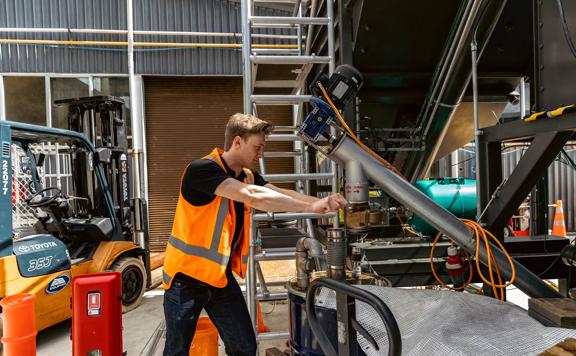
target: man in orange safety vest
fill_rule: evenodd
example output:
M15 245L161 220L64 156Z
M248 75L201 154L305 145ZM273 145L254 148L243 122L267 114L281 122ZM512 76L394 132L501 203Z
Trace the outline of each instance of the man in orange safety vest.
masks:
M232 272L244 279L249 248L250 214L251 208L269 212L287 211L320 213L337 210L347 203L341 195L335 194L321 199L278 187L268 182L254 170L263 154L266 136L271 132L273 125L254 116L245 114L233 114L226 125L224 150L216 148L202 159L191 161L182 177L179 197L174 218L172 233L168 241L163 271L164 301L164 311L166 322L166 341L164 356L187 356L200 313L204 308L215 325L224 343L227 355L247 355L252 356L256 354L256 340L242 292Z

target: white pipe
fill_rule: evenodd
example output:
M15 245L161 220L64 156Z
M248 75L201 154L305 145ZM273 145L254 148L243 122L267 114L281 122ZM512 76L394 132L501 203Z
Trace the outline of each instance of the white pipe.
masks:
M45 91L45 95L46 117L46 125L49 127L53 127L52 118L51 90L50 83L51 78L48 76L46 76L44 81Z
M132 134L133 171L132 174L134 199L142 199L142 189L141 178L142 174L141 156L143 147L142 144L142 122L139 115L140 111L137 107L139 103L139 92L136 86L134 70L134 41L133 18L133 0L127 0L127 39L128 45L127 54L129 82L129 91L131 108L130 115ZM141 248L146 248L146 244L145 237L141 230L136 232L135 241L139 244Z
M525 78L523 76L520 81L520 88L519 92L520 98L519 97L520 103L519 101L520 109L520 118L522 118L525 116L526 98L525 82Z

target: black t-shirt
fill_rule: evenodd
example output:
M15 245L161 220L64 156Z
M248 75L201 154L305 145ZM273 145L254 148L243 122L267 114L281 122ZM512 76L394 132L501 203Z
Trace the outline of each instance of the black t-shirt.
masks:
M243 169L237 177L222 158L221 159L226 169L226 173L215 161L203 159L192 161L187 168L182 181L181 192L184 199L193 206L202 206L210 203L217 197L214 193L219 184L229 178L234 178L242 182L247 177ZM238 240L244 224L244 204L241 202L234 201L236 220L235 229L232 244L233 248ZM255 185L263 186L269 183L257 172L253 171ZM227 274L230 275L231 269L231 263L229 263L227 269Z

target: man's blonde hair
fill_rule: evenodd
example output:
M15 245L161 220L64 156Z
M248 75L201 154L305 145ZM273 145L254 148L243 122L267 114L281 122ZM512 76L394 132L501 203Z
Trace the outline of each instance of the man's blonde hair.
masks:
M247 139L249 135L263 133L267 135L274 129L272 124L257 117L252 115L240 113L236 113L230 117L226 126L224 148L225 151L229 150L235 137L238 136L245 140Z

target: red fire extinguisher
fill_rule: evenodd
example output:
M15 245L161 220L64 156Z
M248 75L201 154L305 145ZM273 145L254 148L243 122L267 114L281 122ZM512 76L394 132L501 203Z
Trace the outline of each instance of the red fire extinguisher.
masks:
M464 257L461 251L460 252L456 246L450 246L447 250L448 256L446 266L447 271L451 278L453 284L455 288L462 286L464 283L464 274L469 267L468 262Z
M116 356L121 356L123 352L122 339L122 287L121 272L105 272L95 274L74 276L73 280L72 297L72 347L74 356L101 356L105 355Z

